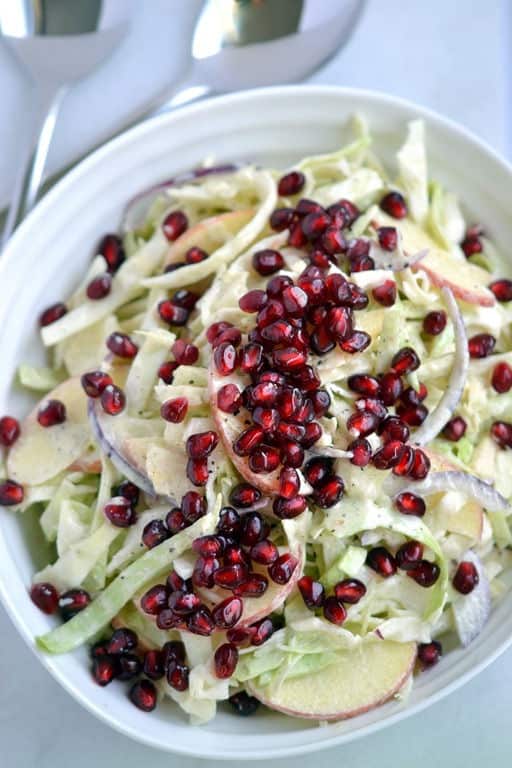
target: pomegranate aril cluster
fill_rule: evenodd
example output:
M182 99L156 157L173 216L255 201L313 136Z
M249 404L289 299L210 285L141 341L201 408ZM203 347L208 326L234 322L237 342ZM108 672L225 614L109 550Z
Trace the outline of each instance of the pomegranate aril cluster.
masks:
M394 555L384 546L379 546L370 550L367 555L366 564L379 575L384 578L388 578L396 574L398 569L402 570L421 587L428 588L434 585L439 578L440 570L437 564L423 558L423 546L419 541L411 540L401 545Z
M172 508L167 514L164 520L156 518L148 522L144 528L142 534L142 541L143 545L150 549L160 544L171 536L188 527L206 514L207 510L207 504L205 498L195 491L189 491L182 498L180 506Z
M366 595L366 585L361 581L354 578L347 578L335 584L332 595L326 596L323 585L308 575L304 575L298 582L298 587L306 606L312 610L321 609L324 617L332 623L339 625L343 623L347 617L347 606L356 604Z

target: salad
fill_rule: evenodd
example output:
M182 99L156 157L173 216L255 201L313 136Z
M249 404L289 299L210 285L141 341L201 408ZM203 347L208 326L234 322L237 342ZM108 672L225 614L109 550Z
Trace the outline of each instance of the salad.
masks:
M238 714L251 715L261 704L289 715L325 721L347 718L407 694L415 676L442 662L442 647L468 646L485 625L493 603L508 589L511 562L512 432L512 285L505 262L482 227L467 224L456 197L428 175L423 123L411 122L391 172L380 163L364 120L357 118L352 142L338 151L304 159L286 173L248 165L203 168L140 194L126 209L121 233L104 236L83 280L66 302L52 305L40 316L41 338L48 351L48 367L19 366L19 381L43 399L21 422L9 415L0 419L0 442L6 447L0 504L19 514L35 509L50 558L34 579L29 593L37 608L56 617L55 628L35 640L42 652L59 655L87 645L93 678L101 686L124 680L127 694L139 709L150 712L164 696L172 699L198 724L214 718L218 704L227 700Z

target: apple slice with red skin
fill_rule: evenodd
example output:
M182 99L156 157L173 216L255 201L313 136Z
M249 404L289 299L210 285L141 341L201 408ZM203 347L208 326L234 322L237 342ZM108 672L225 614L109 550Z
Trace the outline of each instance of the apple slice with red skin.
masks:
M483 510L480 504L474 500L468 499L464 505L457 510L452 511L448 514L445 521L447 529L452 532L466 536L476 542L481 540L483 528ZM430 449L423 449L431 461L431 471L435 472L448 471L458 471L461 469L457 465L444 455L435 452Z
M164 264L166 266L184 261L187 251L194 246L209 253L222 245L250 221L254 215L253 209L241 209L220 214L203 220L188 229L169 247Z
M353 648L340 651L336 663L308 675L286 679L274 690L258 686L253 680L247 684L248 692L270 708L294 717L318 720L343 720L362 714L388 701L402 688L412 674L416 658L416 644L382 640L361 643Z
M82 459L86 454L86 450L93 440L87 414L87 398L81 386L80 379L77 377L66 380L45 396L21 423L20 437L9 451L7 459L7 472L9 477L17 482L27 485L36 485L45 482ZM57 400L63 403L66 409L66 418L64 422L50 427L42 427L37 420L38 410L49 400Z

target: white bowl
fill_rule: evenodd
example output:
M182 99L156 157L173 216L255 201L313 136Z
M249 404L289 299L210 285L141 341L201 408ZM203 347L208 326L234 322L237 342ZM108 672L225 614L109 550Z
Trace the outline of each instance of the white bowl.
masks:
M314 86L264 89L209 100L142 124L91 155L54 188L21 226L1 258L0 281L3 286L0 312L2 376L0 383L0 413L23 412L28 403L11 385L18 362L45 359L36 334L36 318L43 307L67 295L82 273L101 234L117 228L126 200L155 182L192 167L211 154L221 161L246 159L282 167L303 156L334 149L348 138L346 120L357 111L369 120L378 154L390 162L404 135L405 123L416 116L426 121L431 174L460 195L472 219L481 222L506 254L512 235L508 206L512 196L512 169L481 142L453 123L417 106L382 94L346 89ZM321 727L266 711L245 720L222 708L214 721L205 727L193 727L171 702L149 715L141 713L127 699L121 684L101 689L91 680L86 650L55 657L38 654L43 664L76 699L105 722L136 740L168 751L210 758L243 759L267 758L303 753L349 741L396 722L429 705L475 675L505 649L512 639L512 595L507 595L493 613L485 629L467 650L450 652L436 668L417 678L407 704L392 702L352 720ZM33 637L48 630L54 623L32 604L26 591L33 573L42 563L36 524L6 511L0 511L0 588L3 601L24 639L34 648Z

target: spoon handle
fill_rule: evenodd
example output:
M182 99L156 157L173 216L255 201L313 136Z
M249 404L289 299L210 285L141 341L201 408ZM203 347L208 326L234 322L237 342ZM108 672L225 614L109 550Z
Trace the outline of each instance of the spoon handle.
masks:
M14 186L8 213L2 236L0 250L5 246L16 226L34 205L37 199L54 130L59 109L67 90L66 86L51 86L39 95L39 110L34 133L37 138L36 143L31 152L25 156L25 160L20 166Z

